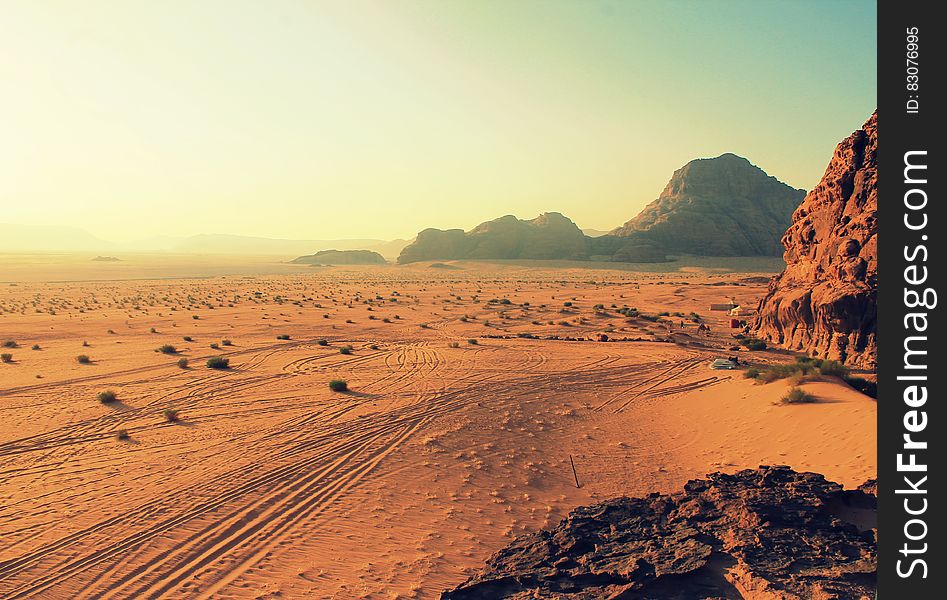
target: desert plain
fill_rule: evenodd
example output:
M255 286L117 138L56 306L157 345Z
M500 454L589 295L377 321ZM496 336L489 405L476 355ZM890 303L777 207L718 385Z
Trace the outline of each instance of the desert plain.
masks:
M666 265L644 270L508 263L461 263L374 267L264 268L196 278L169 265L136 277L122 265L92 265L83 259L83 270L69 266L62 278L46 263L0 276L0 339L10 357L0 367L0 598L433 598L461 581L514 536L554 524L575 507L615 496L678 491L686 481L709 473L782 463L854 487L875 476L875 401L830 376L800 383L818 402L786 405L779 402L791 383L752 381L739 370L710 370L713 358L732 356L757 367L795 360L785 350L737 351L729 314L708 307L728 301L753 309L776 268ZM212 356L229 360L227 369L207 368ZM348 391L331 391L331 380L345 380ZM105 391L115 392L114 402L97 399Z

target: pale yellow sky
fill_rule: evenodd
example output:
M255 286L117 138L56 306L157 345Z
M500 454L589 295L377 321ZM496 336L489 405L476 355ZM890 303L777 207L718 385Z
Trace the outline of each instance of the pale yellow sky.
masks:
M610 229L626 221L657 196L674 170L693 158L736 152L792 186L809 188L819 179L837 141L859 126L875 107L875 2L780 2L724 0L718 2L414 1L70 1L7 0L0 7L0 222L79 226L106 240L123 241L159 235L222 233L291 238L409 238L425 226L467 228L509 212L524 218L559 210L584 227Z

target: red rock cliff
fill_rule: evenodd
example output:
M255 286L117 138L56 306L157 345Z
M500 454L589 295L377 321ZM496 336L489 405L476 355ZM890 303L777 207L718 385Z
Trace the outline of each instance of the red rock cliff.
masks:
M759 336L773 343L817 357L838 360L850 366L875 369L877 359L876 333L877 249L877 112L862 127L839 144L820 183L811 191L793 215L792 223L782 239L787 269L772 281L767 294L761 301L759 315L755 324Z

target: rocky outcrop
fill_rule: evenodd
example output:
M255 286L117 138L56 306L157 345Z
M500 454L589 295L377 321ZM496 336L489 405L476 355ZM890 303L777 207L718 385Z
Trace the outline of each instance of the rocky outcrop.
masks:
M508 216L484 223L470 231L427 229L420 233L415 241L404 249L398 259L401 264L429 260L499 259L537 259L606 260L649 263L671 260L670 255L686 254L712 256L777 256L783 251L778 241L788 226L793 211L806 194L775 179L745 159L731 153L714 158L694 160L675 172L662 194L635 218L605 235L587 236L569 219L558 213L547 213L528 221Z
M659 197L634 218L610 233L617 261L622 259L627 250L633 257L642 247L656 249L666 254L687 254L713 256L777 256L781 254L780 238L790 223L791 216L805 195L804 191L786 185L743 158L730 152L715 158L693 160L675 172Z
M876 323L877 319L877 114L873 114L863 126L839 144L820 183L810 192L793 216L792 224L782 238L787 269L771 282L768 292L759 304L759 316L755 323L758 335L776 344L814 356L841 361L851 366L872 369L877 365Z
M443 600L548 598L584 600L612 598L643 599L746 598L779 600L802 599L869 599L875 594L876 562L875 496L860 490L847 490L815 473L796 473L787 467L762 467L733 474L716 473L687 483L681 493L640 498L619 498L575 510L555 528L520 537L490 558L485 569L441 596Z
M311 255L301 256L290 262L296 264L325 265L361 265L386 264L386 260L377 252L366 250L323 250Z
M479 225L468 233L458 229L445 230L427 229L419 233L417 239L403 250L397 261L401 264L429 260L524 259L564 259L583 260L589 257L589 240L572 221L559 213L543 213L533 220L521 220L509 215Z

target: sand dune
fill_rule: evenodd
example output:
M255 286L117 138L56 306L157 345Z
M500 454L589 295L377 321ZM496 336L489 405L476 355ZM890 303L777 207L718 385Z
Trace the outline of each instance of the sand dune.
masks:
M707 312L709 303L731 298L752 307L766 286L742 275L503 268L466 266L461 270L362 268L279 276L94 283L27 283L5 288L0 298L2 338L16 341L11 364L0 364L0 598L431 598L460 581L513 535L553 524L575 506L614 495L672 491L705 472L777 464L818 471L849 486L875 475L875 402L833 379L802 384L821 401L807 405L778 406L787 383L755 384L736 371L711 371L710 358L731 352L725 314ZM616 313L624 305L650 315L699 312L713 334L701 336L691 322L668 338L665 325ZM788 360L784 353L742 351L741 358L762 363ZM232 368L218 371L204 366L210 356L226 356ZM330 379L346 379L351 392L335 393L326 386ZM103 390L115 390L118 402L103 404L95 396ZM179 422L167 422L165 410L177 410ZM163 344L174 345L174 355L154 351ZM628 341L592 342L600 334Z

